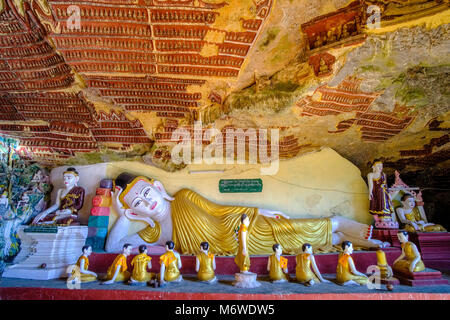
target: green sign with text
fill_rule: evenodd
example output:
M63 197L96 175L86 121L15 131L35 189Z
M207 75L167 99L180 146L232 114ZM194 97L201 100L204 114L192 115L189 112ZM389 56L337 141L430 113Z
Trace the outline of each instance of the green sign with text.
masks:
M221 179L219 182L219 189L221 193L241 193L262 192L263 186L262 179Z

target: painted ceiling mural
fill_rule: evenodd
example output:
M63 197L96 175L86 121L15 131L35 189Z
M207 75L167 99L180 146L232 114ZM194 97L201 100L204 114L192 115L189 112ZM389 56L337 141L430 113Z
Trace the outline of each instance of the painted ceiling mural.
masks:
M259 0L2 0L0 11L0 134L20 139L19 152L25 157L47 164L82 164L124 159L144 160L169 170L179 169L170 162L171 135L178 127L191 130L195 122L201 120L205 128L213 127L223 132L228 128L280 128L280 158L288 159L327 145L363 169L376 157L399 169L419 169L427 166L448 164L450 149L450 92L450 62L449 1L427 1Z

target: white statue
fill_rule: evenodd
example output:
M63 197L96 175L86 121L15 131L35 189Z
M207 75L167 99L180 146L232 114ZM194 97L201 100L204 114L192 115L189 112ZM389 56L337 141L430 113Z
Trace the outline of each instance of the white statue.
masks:
M438 224L429 223L423 220L417 207L416 206L416 202L414 198L411 194L406 193L401 197L402 206L396 209L397 215L400 221L404 224L403 228L408 232L446 232L445 228Z
M250 218L249 235L249 254L267 254L272 252L272 246L274 242L273 234L288 254L291 250L294 254L303 243L310 243L316 247L331 247L347 239L351 240L355 245L368 248L373 247L378 248L390 245L371 238L372 232L372 226L356 222L339 216L317 219L291 219L281 212L257 208L219 205L208 200L188 189L179 190L173 197L167 194L161 182L141 176L136 176L123 172L115 181L116 188L113 197L113 204L119 216L109 233L105 248L107 252L120 252L124 243L129 243L135 246L141 244L165 246L166 242L173 239L177 246L176 249L183 254L196 254L201 242L205 241L209 243L214 254L227 255L235 255L238 244L234 237L242 215L246 214ZM138 220L146 222L149 226L136 233L127 235L132 220ZM265 234L264 238L255 238L254 234ZM287 234L285 230L294 230L295 235Z

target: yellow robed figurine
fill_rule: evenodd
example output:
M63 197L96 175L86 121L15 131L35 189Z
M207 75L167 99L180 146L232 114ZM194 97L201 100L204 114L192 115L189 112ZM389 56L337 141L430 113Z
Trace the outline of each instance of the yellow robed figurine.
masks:
M179 282L183 280L181 273L180 275L180 270L182 266L181 259L178 253L174 251L175 245L173 241L166 241L166 252L160 258L160 262L161 266L160 270L159 279L161 287L165 285L166 282Z
M314 259L312 244L307 243L302 246L303 253L296 256L296 277L298 282L302 283L307 286L310 286L320 281L321 282L328 283L329 281L323 278L316 264L315 257Z
M127 264L127 257L131 254L132 246L129 244L124 244L123 248L123 252L116 257L112 264L107 270L106 281L102 284L111 284L115 282L119 282L128 281L130 278L130 272L126 270L128 269Z
M238 235L239 248L238 249L237 255L235 258L235 263L239 268L240 272L244 273L248 273L250 268L250 258L247 243L248 245L248 228L250 221L247 215L243 214L241 217L241 224L239 228Z
M85 245L82 249L82 254L79 258L76 263L76 268L72 269L71 277L68 279L74 281L80 280L78 281L83 282L89 282L96 281L97 279L97 274L93 272L88 270L89 264L89 260L88 258L90 254L91 256L92 251L92 247L89 245Z
M132 276L131 274L130 283L133 284L141 282L142 283L148 282L154 278L154 273L148 272L146 268L151 269L152 265L151 262L151 258L147 254L147 246L142 244L139 248L139 254L134 257L131 263L133 267Z
M415 198L410 194L406 193L401 197L402 206L396 209L397 215L400 221L404 224L403 229L408 232L446 232L446 229L440 225L427 222L422 219L419 210L416 206Z
M268 260L267 270L269 271L269 277L272 282L284 282L289 281L289 277L287 265L288 260L281 256L282 252L282 248L280 244L274 244L273 247L274 254L271 255Z
M336 278L338 283L342 285L365 285L368 281L368 277L364 274L356 270L351 254L353 253L353 244L349 241L344 241L342 244L342 249L345 251L339 255L338 259L338 263L336 273Z
M196 257L196 267L195 269L198 275L198 279L203 282L209 283L213 283L218 282L214 271L216 267L215 258L213 254L209 252L209 242L202 242L200 246L201 251Z
M409 273L418 272L425 270L425 266L422 260L419 252L415 244L408 241L408 233L405 231L400 231L397 235L402 247L402 252L400 256L394 261L393 266L393 270L396 271Z

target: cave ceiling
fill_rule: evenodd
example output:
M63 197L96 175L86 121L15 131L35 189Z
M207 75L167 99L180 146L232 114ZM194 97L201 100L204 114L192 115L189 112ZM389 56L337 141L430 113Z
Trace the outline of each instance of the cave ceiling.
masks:
M171 135L178 128L191 128L195 122L202 121L204 128L213 127L223 132L228 128L279 128L279 152L281 159L287 159L325 147L332 148L365 171L373 159L381 159L391 167L400 170L417 170L432 166L448 167L450 156L450 111L449 100L450 64L449 1L437 1L239 0L2 0L0 11L0 133L20 140L19 152L22 156L48 165L83 164L127 159L149 162L170 171L180 169L170 161ZM376 19L377 9L381 19Z

